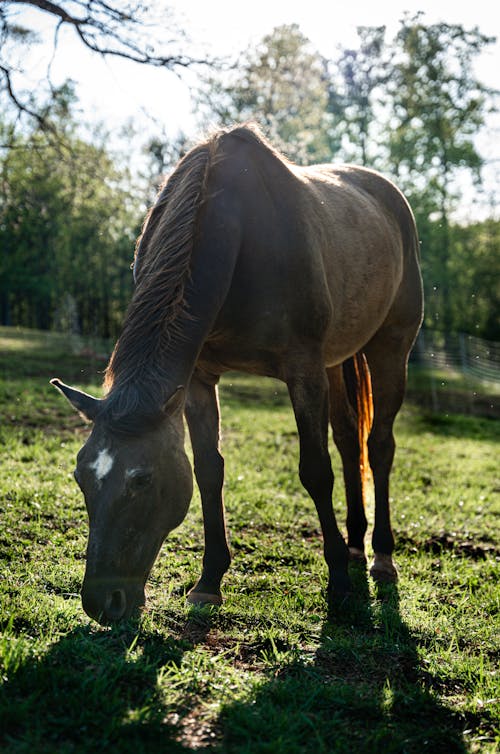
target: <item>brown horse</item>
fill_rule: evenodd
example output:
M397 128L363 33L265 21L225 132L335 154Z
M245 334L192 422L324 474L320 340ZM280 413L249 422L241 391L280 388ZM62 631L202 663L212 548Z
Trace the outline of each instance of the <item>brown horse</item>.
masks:
M223 459L219 450L219 413L216 385L223 371L238 370L278 378L287 384L300 436L300 479L317 507L329 573L328 597L332 604L349 592L348 557L364 558L364 537L367 525L363 500L363 479L370 464L375 485L374 561L370 572L375 579L395 580L389 506L389 477L394 455L393 422L403 400L408 356L422 319L422 292L417 234L412 213L404 197L392 183L373 171L349 166L296 167L275 151L256 129L244 126L218 132L185 156L166 182L146 220L136 252L134 271L136 286L122 332L107 369L107 396L100 401L57 380L52 381L95 426L78 456L75 476L85 495L90 527L82 600L86 613L104 623L126 617L144 603L144 585L164 539L185 517L192 493L192 474L184 449L183 412L187 418L204 517L205 552L201 577L188 596L189 602L221 604L220 582L230 563L223 511ZM328 420L342 458L347 501L347 545L339 531L332 506L333 477L328 448Z

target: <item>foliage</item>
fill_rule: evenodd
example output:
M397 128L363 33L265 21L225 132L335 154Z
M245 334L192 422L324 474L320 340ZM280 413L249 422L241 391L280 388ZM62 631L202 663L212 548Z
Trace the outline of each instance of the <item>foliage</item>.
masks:
M500 221L491 219L466 225L455 223L445 226L441 220L431 220L428 215L423 215L421 208L417 218L421 247L425 300L425 326L445 332L462 332L479 336L492 341L500 341L500 293L497 279L490 274L497 264L499 244ZM445 244L449 244L449 257L445 267L443 257ZM443 314L446 310L450 325L446 328Z
M130 262L140 215L137 199L131 195L126 173L118 169L104 147L105 135L90 145L75 134L73 124L65 104L57 125L59 133L64 132L64 143L59 146L49 143L38 130L17 138L0 161L0 302L1 322L50 329L66 317L64 310L72 307L76 312L70 329L109 337L116 333L131 292Z
M377 119L382 116L381 104L392 72L390 51L387 47L385 39L385 27L358 27L359 46L354 49L344 49L330 65L329 109L339 120L338 129L342 128L342 153L345 160L367 166L376 166L381 160L379 133L377 126Z
M427 26L422 23L419 15L402 22L397 39L398 53L390 83L393 113L389 142L389 161L398 182L406 191L415 210L419 226L434 220L432 237L426 246L427 266L431 267L440 289L440 327L446 331L458 327L453 315L452 292L453 288L451 215L458 196L454 179L460 171L469 170L478 184L482 161L473 141L478 129L484 122L488 91L473 75L472 60L493 39L480 33L478 29L466 30L461 26L442 23Z
M176 136L168 138L164 131L158 136L154 136L149 139L144 148L144 153L146 160L146 181L149 188L148 195L148 205L154 204L159 188L162 184L166 176L172 172L178 162L186 153L189 147L189 140L185 133L179 131Z
M467 226L453 225L451 231L451 242L452 254L449 262L451 319L456 330L480 333L482 337L491 340L500 340L500 276L491 273L498 267L498 258L500 246L500 221L490 220L471 224Z
M271 34L265 36L257 47L248 49L231 71L204 78L198 96L198 103L204 109L206 121L211 122L215 119L218 125L225 125L253 119L262 126L274 144L296 162L305 163L329 158L331 154L330 131L332 118L328 111L328 84L326 72L326 63L313 48L296 24L276 27Z
M463 166L477 174L482 162L472 139L484 122L487 96L493 94L474 77L473 60L483 48L494 40L482 34L477 29L467 30L461 26L442 23L427 26L420 20L420 15L403 21L396 39L396 56L390 81L390 91L392 99L392 127L390 137L390 160L396 175L407 186L422 192L424 186L440 215L449 214L451 207L450 185L453 172Z
M149 581L148 608L140 621L102 630L84 616L78 594L83 573L87 530L85 507L71 475L76 453L89 430L46 382L55 370L69 382L81 375L80 386L96 393L99 377L95 364L69 357L64 336L0 328L0 414L2 528L0 536L0 747L5 754L68 752L193 752L205 749L216 754L267 752L420 752L494 754L500 744L498 653L499 618L498 463L499 423L457 415L424 414L408 404L397 424L398 447L391 494L400 578L399 587L376 588L362 568L352 570L357 596L336 615L326 616L326 574L317 517L297 478L297 433L284 386L272 381L229 375L222 384L223 448L227 468L226 497L233 563L223 585L226 602L220 610L187 609L184 596L198 575L202 554L202 528L199 497L195 496L186 522L166 541ZM340 520L345 516L338 458L335 454L335 507Z

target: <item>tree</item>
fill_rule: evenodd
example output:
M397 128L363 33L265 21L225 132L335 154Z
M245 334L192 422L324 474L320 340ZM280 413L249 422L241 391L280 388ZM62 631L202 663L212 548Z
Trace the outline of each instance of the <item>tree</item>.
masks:
M0 0L0 90L19 114L30 116L44 129L51 129L50 121L32 97L20 92L16 81L17 67L13 61L16 57L21 62L25 45L36 43L39 37L29 27L23 14L27 9L38 10L53 19L53 54L56 55L60 29L65 28L72 29L78 42L97 54L120 58L173 71L204 62L182 51L188 47L187 40L175 21L171 10L164 8L160 15L155 10L155 6L135 0L125 0L121 3L102 0L9 0Z
M274 144L298 163L331 159L332 147L330 140L330 133L333 116L328 111L328 79L325 61L314 49L296 24L278 26L255 48L248 50L231 70L214 76L204 78L203 85L198 94L198 105L201 109L206 123L215 122L219 125L228 125L238 121L254 120L260 124Z
M338 58L330 64L329 111L336 116L336 121L342 130L342 153L348 161L356 162L365 165L375 165L380 143L376 116L377 104L384 100L383 91L391 74L390 59L385 42L385 27L358 27L357 31L359 40L359 47L342 50Z
M46 329L52 328L60 315L61 307L68 298L73 302L79 328L84 333L109 337L117 333L122 315L131 293L132 281L130 266L135 238L141 225L139 203L130 190L128 176L116 168L105 148L106 136L102 133L100 143L88 144L74 134L68 120L71 113L65 114L63 123L54 122L59 131L64 130L69 147L62 161L57 145L49 144L37 128L22 136L18 135L0 162L0 309L2 324L15 324Z
M186 154L189 145L189 141L185 133L179 131L176 136L172 138L168 137L163 128L159 134L149 139L144 148L146 159L146 168L147 172L143 176L146 182L146 195L147 205L150 206L154 203L158 193L158 189L164 180L166 175L172 171L179 160Z
M426 281L439 289L439 313L439 327L448 332L453 325L450 301L450 277L451 243L450 216L456 204L457 195L453 181L462 169L470 170L479 182L482 161L474 142L474 136L484 123L490 91L475 78L472 65L474 57L493 39L480 33L478 29L466 30L461 26L441 23L427 26L420 22L420 15L403 20L396 41L396 53L389 91L393 103L388 142L390 166L398 182L410 197L423 237L432 223L431 243L423 246Z
M450 284L450 306L454 330L480 336L493 341L500 341L500 276L491 273L498 268L498 250L500 246L500 220L489 219L484 221L466 225L455 225L451 228L453 251L449 264Z

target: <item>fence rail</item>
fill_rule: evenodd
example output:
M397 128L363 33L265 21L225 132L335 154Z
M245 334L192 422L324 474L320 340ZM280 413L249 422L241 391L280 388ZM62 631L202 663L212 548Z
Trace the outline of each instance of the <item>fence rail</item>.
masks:
M411 356L409 395L428 404L433 410L440 411L448 410L500 418L500 343L489 341L462 333L454 334L447 334L426 330L421 330Z
M413 363L422 363L438 369L453 370L462 374L471 376L479 380L500 383L500 343L493 342L462 333L454 334L447 334L425 330L421 330L413 351L412 358Z

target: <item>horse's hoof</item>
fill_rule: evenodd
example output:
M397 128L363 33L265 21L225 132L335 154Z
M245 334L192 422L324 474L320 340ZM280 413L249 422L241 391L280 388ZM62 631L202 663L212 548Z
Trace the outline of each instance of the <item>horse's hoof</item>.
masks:
M337 609L346 603L352 594L351 582L348 576L344 575L337 575L333 584L329 584L327 591L327 601L329 609Z
M398 579L398 572L392 560L392 556L385 554L375 553L373 561L370 570L370 576L376 581L380 583L395 583Z
M360 549L353 547L349 547L349 558L350 562L360 563L362 564L366 564L366 557L364 552Z
M213 605L220 606L223 602L221 594L214 594L206 593L202 592L190 591L187 596L187 600L189 604L201 606L204 605Z

